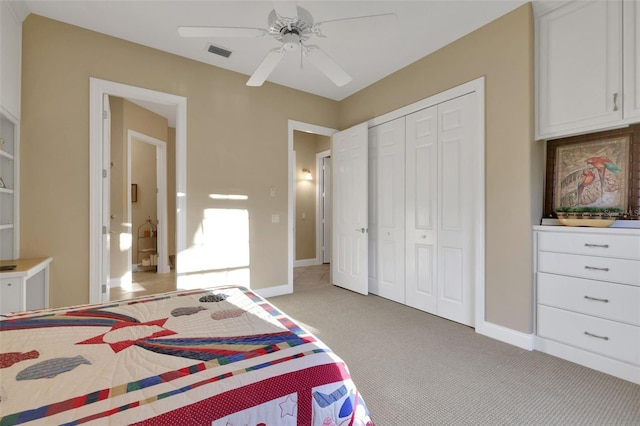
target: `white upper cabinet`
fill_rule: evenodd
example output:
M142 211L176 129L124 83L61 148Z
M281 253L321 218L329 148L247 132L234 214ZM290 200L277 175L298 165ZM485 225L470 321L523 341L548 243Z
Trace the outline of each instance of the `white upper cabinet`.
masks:
M623 45L624 49L623 53L624 65L623 73L624 77L623 86L625 90L624 95L624 116L635 121L640 121L640 2L637 0L625 0L623 3L623 22L624 36Z
M20 119L20 101L21 67L22 31L21 21L8 2L0 0L0 105L16 119Z
M559 8L556 3L536 3L536 139L547 139L600 130L640 121L638 86L638 27L637 2L624 0L588 1L580 0L562 4Z

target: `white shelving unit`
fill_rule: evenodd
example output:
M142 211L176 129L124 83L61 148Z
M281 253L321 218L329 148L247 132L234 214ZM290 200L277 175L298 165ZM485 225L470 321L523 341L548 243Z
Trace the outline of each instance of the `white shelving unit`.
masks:
M18 221L19 217L18 164L17 158L18 154L18 135L19 129L18 122L7 112L2 108L0 108L0 210L0 260L16 259L19 252L18 233L19 225Z

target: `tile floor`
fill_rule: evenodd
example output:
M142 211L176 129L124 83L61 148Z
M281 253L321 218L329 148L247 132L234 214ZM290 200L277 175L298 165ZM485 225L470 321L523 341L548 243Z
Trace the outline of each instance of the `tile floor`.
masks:
M176 290L176 274L174 269L168 274L158 274L154 272L133 272L133 282L131 287L120 287L112 288L110 292L110 300L116 300L125 299ZM294 268L294 292L306 291L321 286L330 285L330 264L323 264L304 267Z

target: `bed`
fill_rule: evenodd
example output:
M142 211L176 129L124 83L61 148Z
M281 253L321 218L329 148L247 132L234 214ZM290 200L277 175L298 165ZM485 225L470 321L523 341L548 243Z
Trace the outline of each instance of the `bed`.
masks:
M351 378L346 364L324 344L268 302L245 287L221 287L217 288L173 292L102 304L0 315L0 425L27 424L58 424L73 425L94 422L102 424L175 425L317 425L328 426L351 425L374 425L365 404Z

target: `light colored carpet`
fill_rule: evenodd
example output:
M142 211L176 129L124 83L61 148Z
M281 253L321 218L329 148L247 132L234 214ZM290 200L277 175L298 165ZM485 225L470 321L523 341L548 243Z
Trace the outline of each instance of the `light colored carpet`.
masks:
M640 386L537 351L528 351L476 334L473 329L373 295L364 296L330 285L328 265L296 269L294 273L294 294L270 298L270 301L330 346L347 364L377 426L470 425L640 425Z

